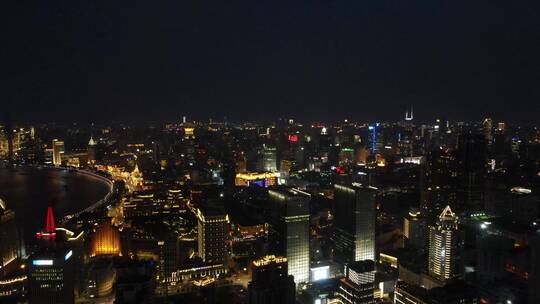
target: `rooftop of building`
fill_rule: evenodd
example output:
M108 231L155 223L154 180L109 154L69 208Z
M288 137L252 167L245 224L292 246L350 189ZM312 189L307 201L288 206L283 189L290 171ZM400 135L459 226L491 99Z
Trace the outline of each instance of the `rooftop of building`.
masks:
M364 260L362 261L356 261L349 264L348 263L346 267L358 273L373 271L375 270L375 265L374 261L370 260Z
M365 191L371 191L375 192L379 189L378 188L371 186L366 185L359 183L353 182L355 183L342 183L336 184L333 186L337 189L348 189L352 191L360 190Z

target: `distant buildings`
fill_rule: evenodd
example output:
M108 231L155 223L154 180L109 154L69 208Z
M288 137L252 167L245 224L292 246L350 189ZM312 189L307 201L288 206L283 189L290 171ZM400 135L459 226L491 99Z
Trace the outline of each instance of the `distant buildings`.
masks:
M269 193L270 198L274 205L275 216L273 228L277 234L277 240L276 253L287 258L289 275L293 275L295 283L309 282L310 268L310 262L309 239L310 212L309 208L310 198L306 193L296 190L286 188L277 190L270 190Z
M252 262L252 279L248 286L249 304L292 304L296 303L295 298L295 285L293 276L288 274L287 259L284 257L278 257L271 255L257 259Z
M375 260L375 201L376 189L369 187L365 187L358 184L347 185L335 184L334 189L335 212L333 237L336 248L335 259L342 263L365 260Z
M458 221L457 217L452 211L449 205L441 213L435 226L429 226L429 248L428 271L430 276L443 283L448 280L457 276L460 274L459 263L461 244L460 236L458 232Z

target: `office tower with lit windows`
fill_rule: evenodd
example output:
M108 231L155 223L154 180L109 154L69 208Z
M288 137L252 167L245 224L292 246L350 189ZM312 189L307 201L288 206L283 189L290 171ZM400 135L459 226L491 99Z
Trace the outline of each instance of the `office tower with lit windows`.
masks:
M205 263L212 264L225 264L227 251L226 250L226 239L229 220L227 215L217 208L205 207L201 207L196 210L196 214L198 221L198 247L199 255Z
M382 150L384 146L384 140L382 131L382 127L380 123L373 123L375 124L371 124L368 126L369 136L369 141L372 155L373 154Z
M252 262L252 279L248 286L248 303L253 304L295 304L295 284L293 276L288 274L287 258L271 255L257 259Z
M349 185L335 184L334 189L335 212L334 225L334 229L332 237L336 247L335 256L336 261L343 263L365 260L375 260L375 203L376 189L372 187L365 187L359 184L354 183Z
M8 269L9 265L13 262L18 258L18 238L17 227L15 221L15 212L8 209L4 201L0 198L0 268L0 277L2 276L4 271Z
M309 194L298 190L286 188L281 188L268 191L274 208L274 217L272 227L277 236L277 240L275 248L276 253L287 258L289 275L293 275L295 284L309 282L310 263L309 240L310 212L309 206L310 200Z
M159 278L158 279L158 283L167 283L172 281L172 274L178 270L179 263L178 262L179 260L180 242L177 235L173 233L168 233L159 239L158 243L159 251L158 269L157 269Z
M72 256L74 252L70 249L65 249L47 248L42 252L36 253L30 256L28 260L28 300L30 304L51 304L55 303L69 304L74 303L75 269Z
M339 283L339 288L337 292L339 303L348 304L375 303L374 296L375 272L375 261L367 260L350 263L346 265L344 271L344 276Z
M271 147L266 145L265 144L262 150L262 171L269 172L277 172L277 150L275 147Z
M449 206L447 206L440 215L436 225L429 227L429 244L428 267L428 272L431 277L443 283L448 280L460 275L459 266L460 253L462 241L458 228L458 219Z
M64 142L56 139L55 138L52 142L52 157L53 155L52 161L53 165L58 166L62 165L62 156L65 152L65 149Z
M426 234L427 227L425 219L419 210L415 208L411 208L408 214L404 217L403 230L403 234L405 238L405 243L408 248L413 248L420 252L425 252L425 248L427 244L427 232Z

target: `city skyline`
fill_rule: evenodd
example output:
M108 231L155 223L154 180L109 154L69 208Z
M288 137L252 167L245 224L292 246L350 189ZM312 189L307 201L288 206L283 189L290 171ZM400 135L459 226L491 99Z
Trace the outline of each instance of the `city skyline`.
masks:
M11 1L3 5L2 70L5 74L0 99L0 303L43 304L148 304L157 303L257 304L540 304L540 55L540 1L469 0L430 0L163 1L32 2Z

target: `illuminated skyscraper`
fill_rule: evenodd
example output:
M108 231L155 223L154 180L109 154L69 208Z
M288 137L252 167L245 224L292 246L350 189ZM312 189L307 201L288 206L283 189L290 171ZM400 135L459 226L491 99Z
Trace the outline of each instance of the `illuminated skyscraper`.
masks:
M339 303L348 304L375 303L374 298L375 267L375 266L372 260L365 260L352 263L345 266L345 276L340 281L339 288L337 292L339 300Z
M271 255L253 261L252 266L252 279L248 286L249 302L251 304L291 304L295 303L295 285L293 277L288 274L287 259L284 257L278 257Z
M447 206L441 213L435 226L429 226L429 250L428 271L430 276L442 282L452 278L459 274L458 264L460 253L460 237L458 233L458 219L449 206Z
M74 274L73 251L69 249L58 249L48 248L44 252L31 255L28 260L29 269L28 276L28 299L30 304L38 303L49 304L57 303L68 304L74 303Z
M412 121L414 117L413 114L413 106L411 105L410 109L410 113L409 110L406 111L405 116L405 121Z
M288 274L294 276L295 283L309 282L310 263L309 240L310 211L309 206L310 199L309 194L297 190L284 188L277 190L269 190L269 196L275 205L276 217L273 227L276 231L278 235L278 243L276 247L276 253L285 256L288 262Z
M384 144L384 140L380 123L375 123L368 126L369 136L370 146L372 154L379 151L383 148Z
M224 263L226 259L226 240L228 224L229 223L228 216L219 210L214 208L197 208L198 228L198 245L199 255L205 263L213 264Z
M335 212L333 238L336 248L335 259L342 263L365 260L375 260L375 201L376 189L372 187L366 187L354 183L351 185L344 185L336 184L334 188Z
M7 208L3 200L0 199L0 267L0 277L5 268L11 263L17 259L18 255L18 236L17 229L15 221L15 213Z
M62 155L64 154L65 150L64 142L56 139L55 138L52 142L53 160L52 158L53 165L58 166L60 166L62 162Z
M277 172L277 153L276 148L267 146L265 145L263 148L262 155L262 159L263 171L268 172Z

